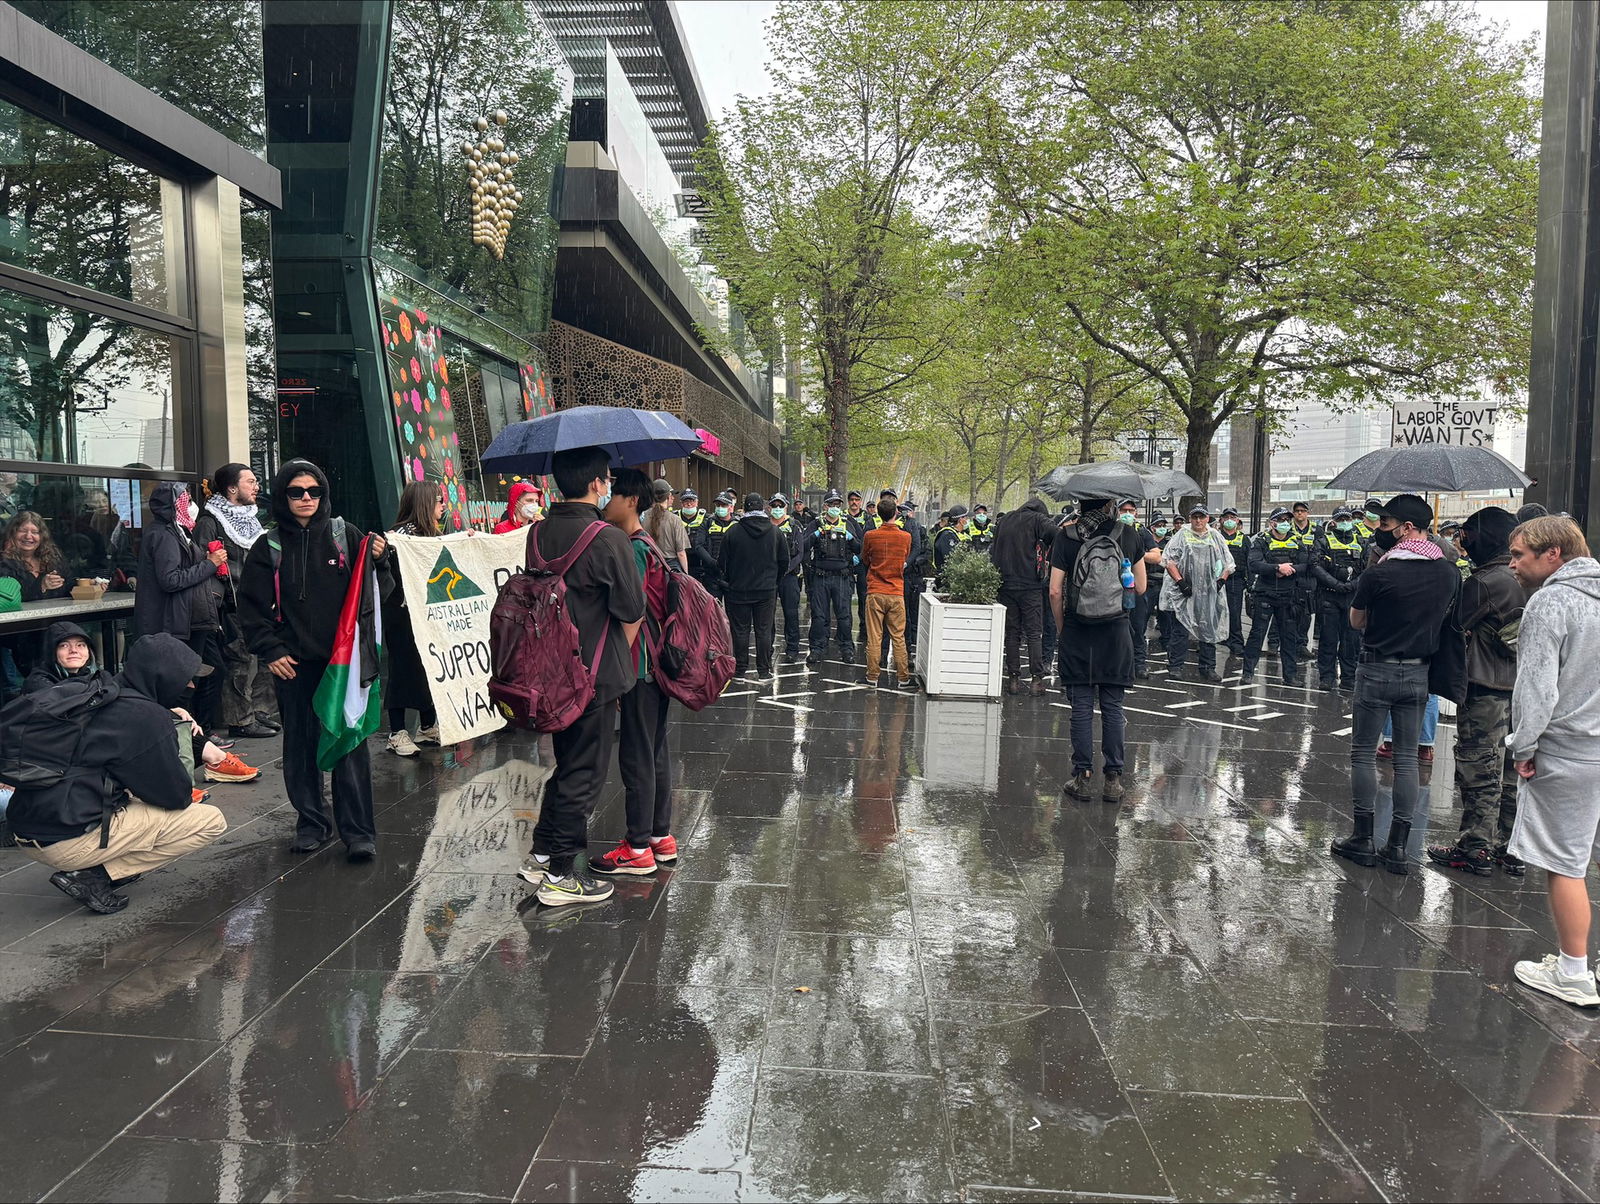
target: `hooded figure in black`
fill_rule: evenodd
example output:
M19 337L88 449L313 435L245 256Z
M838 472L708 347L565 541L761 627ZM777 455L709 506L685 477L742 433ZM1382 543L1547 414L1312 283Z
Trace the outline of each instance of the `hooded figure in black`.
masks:
M58 621L47 628L43 661L25 678L23 693L32 693L72 678L90 677L101 671L93 656L93 646L86 632L74 622ZM88 659L81 667L70 669L60 663L59 658L61 645L72 639L81 639L90 649Z
M222 585L218 578L219 563L225 563L225 555L211 556L191 535L199 511L184 483L162 482L153 491L149 505L151 520L145 527L140 544L136 576L139 584L135 597L135 624L143 636L163 632L189 644L214 671L224 665L221 642ZM217 731L221 679L215 672L199 681L187 707L207 734Z
M197 652L165 633L140 638L131 646L123 673L106 681L111 697L89 713L80 738L73 739L72 770L55 783L17 790L7 810L7 819L29 856L60 871L50 882L96 911L109 914L128 905L125 897L111 893L114 887L218 838L227 825L216 807L193 803L193 780L180 759L174 737L175 719L170 708L179 705L202 663Z
M312 703L332 654L341 610L365 533L334 516L326 474L307 460L293 460L282 466L270 485L274 527L252 544L238 590L239 615L248 647L273 672L282 727L285 788L298 816L293 852L312 852L331 840L336 826L352 861L368 861L376 855L369 752L364 742L337 763L331 771L333 818L328 817L317 753L321 728ZM361 648L364 681L376 671L376 648L371 642L377 600L363 595L361 625L368 646ZM372 545L380 590L388 581L389 549L377 534Z

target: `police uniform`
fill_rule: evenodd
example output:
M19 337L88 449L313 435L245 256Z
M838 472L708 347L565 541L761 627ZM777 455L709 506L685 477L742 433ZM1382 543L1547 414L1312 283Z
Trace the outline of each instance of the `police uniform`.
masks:
M1300 582L1300 588L1305 593L1297 622L1298 642L1297 655L1300 662L1309 660L1309 638L1312 621L1318 612L1318 582L1309 571ZM1316 544L1321 532L1321 526L1308 518L1306 528L1300 528L1297 523L1292 523L1292 535L1299 538L1307 554L1309 564L1314 555Z
M725 496L717 498L718 505L726 505L729 511L727 518L721 520L714 514L709 516L703 530L703 554L714 568L712 582L706 586L720 600L724 591L724 583L721 576L720 557L723 543L727 534L738 522L739 516L735 509L736 500Z
M1231 655L1238 656L1244 652L1245 640L1243 618L1244 602L1248 584L1248 563L1249 539L1236 511L1229 510L1223 512L1223 523L1231 519L1240 524L1231 535L1222 527L1218 527L1233 559L1234 571L1224 584L1230 622L1230 631L1227 647Z
M958 547L967 542L971 538L966 532L959 530L955 524L968 514L966 508L958 505L948 512L949 525L939 530L934 538L934 566L936 574L941 573L945 563Z
M971 519L966 541L973 550L988 554L995 541L994 526L986 511L980 515L975 513ZM983 522L979 523L981 517Z
M1337 511L1333 520L1324 527L1314 546L1311 567L1319 586L1317 670L1323 688L1333 688L1337 675L1347 689L1354 689L1361 635L1349 625L1349 605L1366 560L1366 543L1350 515ZM1340 521L1351 521L1348 533L1337 530Z
M861 630L865 631L865 613L867 582L867 567L864 561L857 566L854 581L856 598L857 624ZM858 549L864 546L864 536L867 529L868 512L864 507L859 514L851 514L847 508L845 514L845 520L855 535ZM848 500L860 502L862 498L859 492L852 490L848 496Z
M801 650L800 610L803 543L803 534L791 515L786 514L783 520L774 524L787 543L789 552L789 569L780 577L778 599L784 618L785 657L792 661L799 658ZM769 501L769 507L781 505L787 510L788 501L784 494L775 494Z
M1156 619L1160 648L1165 649L1170 643L1173 618L1172 612L1160 608L1160 596L1167 583L1167 573L1158 565L1147 566L1148 585L1145 597L1149 599L1148 606ZM1152 528L1149 533L1157 549L1164 552L1173 534L1173 529L1163 514L1156 512L1151 515ZM1167 526L1167 534L1159 535L1152 527L1158 523Z
M719 568L715 559L708 559L705 546L709 523L709 514L697 506L695 515L692 520L679 512L680 519L683 523L689 538L688 562L691 575L710 591L719 576ZM698 496L693 490L686 490L680 497L685 502L698 502Z
M825 657L828 645L831 612L840 657L848 663L854 661L855 653L852 630L851 598L860 557L861 544L849 522L842 517L835 519L823 517L806 538L805 561L810 587L811 617L809 663L820 663ZM841 500L834 494L827 499L827 505Z
M908 531L912 540L904 568L903 583L903 598L907 612L906 639L909 658L916 648L920 613L920 598L925 588L925 581L932 573L930 560L932 549L927 530L916 520L914 509L907 504L899 507L895 522ZM890 641L886 630L883 643L882 663L888 664Z
M1298 617L1307 595L1297 579L1309 571L1310 551L1296 530L1281 536L1270 528L1252 541L1247 561L1254 588L1252 592L1252 627L1244 654L1243 674L1246 680L1252 678L1270 625L1279 632L1279 649L1283 678L1286 684L1298 684ZM1285 577L1279 570L1282 564L1294 565L1295 573Z

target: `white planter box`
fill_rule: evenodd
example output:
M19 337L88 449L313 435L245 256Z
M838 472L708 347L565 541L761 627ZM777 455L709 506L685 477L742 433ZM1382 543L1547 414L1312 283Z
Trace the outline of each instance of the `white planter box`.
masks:
M943 602L929 590L919 596L916 669L930 698L981 698L998 700L1002 694L1005 611L1002 605L968 605Z

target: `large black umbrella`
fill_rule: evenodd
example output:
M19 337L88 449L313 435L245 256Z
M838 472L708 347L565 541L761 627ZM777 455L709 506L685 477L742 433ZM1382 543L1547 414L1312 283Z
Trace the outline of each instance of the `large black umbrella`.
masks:
M1191 477L1175 469L1126 461L1107 461L1085 464L1062 465L1034 483L1033 488L1059 502L1097 498L1159 498L1167 495L1196 496L1203 492Z
M559 451L598 446L607 451L613 466L622 467L684 457L699 449L703 441L679 418L662 412L607 406L585 406L562 410L505 427L492 441L481 457L482 468L505 474L538 475L552 472L552 456Z
M1425 444L1384 448L1359 457L1328 483L1329 491L1403 493L1450 492L1523 489L1533 481L1501 454L1487 448Z

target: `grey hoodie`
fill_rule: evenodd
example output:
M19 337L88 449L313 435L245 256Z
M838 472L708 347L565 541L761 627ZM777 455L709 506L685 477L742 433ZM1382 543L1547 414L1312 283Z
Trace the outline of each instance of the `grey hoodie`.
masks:
M1512 730L1506 742L1516 760L1529 760L1538 752L1560 760L1600 763L1600 681L1595 672L1600 663L1600 562L1585 556L1565 562L1529 599L1523 614L1518 646L1517 674L1512 709Z

